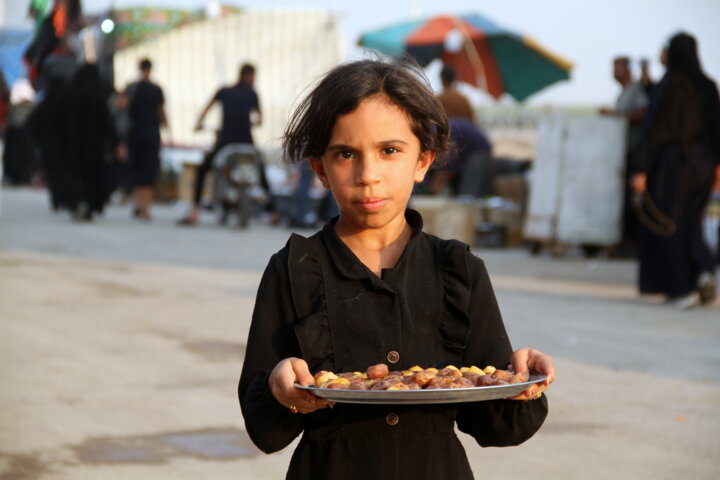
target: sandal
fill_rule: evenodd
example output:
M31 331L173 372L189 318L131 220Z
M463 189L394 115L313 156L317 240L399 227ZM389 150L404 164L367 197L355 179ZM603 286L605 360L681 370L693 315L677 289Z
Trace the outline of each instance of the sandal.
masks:
M194 220L188 217L186 217L176 221L177 226L196 226L198 220Z
M698 284L698 288L700 299L700 304L707 304L712 302L715 298L717 294L714 276L709 272L703 272L700 277Z

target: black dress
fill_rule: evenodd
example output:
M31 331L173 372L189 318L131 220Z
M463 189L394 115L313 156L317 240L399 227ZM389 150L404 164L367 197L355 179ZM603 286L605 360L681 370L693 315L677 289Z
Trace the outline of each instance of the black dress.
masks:
M67 209L74 213L84 208L86 215L102 212L111 191L112 178L108 166L110 154L118 140L107 105L106 87L96 65L84 64L79 67L67 83L57 78L53 79L47 89L45 98L34 111L29 120L29 127L41 151L53 209Z
M701 272L714 272L715 262L703 236L703 212L710 198L715 166L720 159L720 102L716 85L708 79L696 83L684 73L670 71L655 88L644 126L637 170L647 174L647 197L643 206L644 213L640 217L642 227L639 233L639 288L641 293L662 293L672 298L687 295L697 288L698 279Z
M273 398L267 383L270 371L280 360L292 356L306 359L313 374L322 369L337 372L363 370L372 364L385 363L397 371L419 365L423 367L507 365L512 351L484 264L460 242L443 240L421 232L422 220L418 213L409 209L405 215L415 233L394 268L383 270L381 279L368 270L335 234L332 221L322 231L309 238L293 235L285 247L271 258L258 291L239 389L239 396L247 431L257 446L267 454L286 447L299 433L303 435L290 464L287 479L469 479L474 478L464 451L454 431L454 426L475 437L480 446L510 446L524 442L538 430L547 415L547 398L527 402L504 400L459 404L398 406L341 404L306 415L292 413ZM390 351L399 353L399 361L393 364L388 360ZM397 414L398 423L387 421L390 414Z

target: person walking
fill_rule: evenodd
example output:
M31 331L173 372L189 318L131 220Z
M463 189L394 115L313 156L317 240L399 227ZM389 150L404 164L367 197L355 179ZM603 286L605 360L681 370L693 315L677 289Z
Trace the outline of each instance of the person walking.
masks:
M154 192L154 187L160 167L160 160L159 156L161 140L160 127L169 128L164 106L165 102L162 88L150 80L152 68L152 62L146 58L141 60L139 65L140 75L140 80L130 85L127 90L128 104L128 112L130 123L128 135L128 151L134 174L134 184L133 195L134 205L133 216L146 221L150 220L149 209L153 202Z
M202 111L196 125L196 131L202 130L204 119L215 103L220 103L222 107L222 124L214 146L205 156L203 161L197 170L196 175L192 210L186 216L178 221L179 225L193 226L197 224L198 220L205 177L213 165L214 156L225 146L232 143L253 144L252 127L262 124L262 116L258 94L253 88L255 77L255 66L246 63L241 66L238 83L233 86L225 87L218 90ZM263 186L267 188L264 172L261 172ZM253 122L253 112L256 116Z
M680 309L691 308L699 303L708 303L716 297L714 275L715 261L704 239L702 222L704 209L709 200L712 187L720 172L720 101L716 84L703 73L698 56L695 38L685 33L679 33L671 38L668 46L666 74L656 88L643 128L638 159L637 172L632 178L632 187L638 196L638 214L642 224L639 247L639 288L641 293L663 293L669 302Z

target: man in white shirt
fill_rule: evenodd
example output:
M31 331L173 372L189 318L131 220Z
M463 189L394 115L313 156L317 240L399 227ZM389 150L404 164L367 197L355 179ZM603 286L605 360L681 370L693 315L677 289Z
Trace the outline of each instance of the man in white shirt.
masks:
M639 134L639 128L649 103L649 99L642 84L638 81L634 81L630 65L630 61L628 57L621 56L614 59L613 64L613 75L615 79L621 86L622 90L616 101L615 109L601 108L600 113L605 115L622 116L627 118L630 130L628 141L629 149L633 148Z
M641 82L634 81L628 57L623 56L613 59L613 75L615 79L621 86L622 90L616 101L615 109L601 108L600 114L623 117L628 118L628 143L625 168L625 192L622 241L615 254L622 257L634 257L638 226L631 202L632 193L629 188L629 179L633 172L631 171L633 163L631 158L639 140L642 121L649 103L649 98Z

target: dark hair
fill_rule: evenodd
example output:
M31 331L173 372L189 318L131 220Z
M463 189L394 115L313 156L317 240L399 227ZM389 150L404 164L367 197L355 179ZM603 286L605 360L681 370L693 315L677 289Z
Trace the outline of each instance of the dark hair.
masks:
M712 152L720 152L720 142L717 132L720 127L720 100L715 82L704 74L698 55L696 39L688 33L680 32L671 37L667 46L667 72L661 83L662 101L658 101L658 111L653 129L653 139L657 144L670 140L681 140L685 142L692 142L698 139Z
M630 58L626 56L619 56L614 58L613 63L618 63L622 64L629 69L630 65Z
M149 71L152 67L152 63L148 58L144 58L140 61L139 65L139 69L144 72Z
M451 66L445 65L440 72L440 76L441 80L444 85L449 85L453 84L456 80L456 75L455 71Z
M703 75L699 59L697 53L697 44L695 38L687 33L682 32L673 36L670 40L667 49L667 57L668 69L682 72L692 77L697 77Z
M294 162L310 157L318 158L322 156L330 140L333 128L338 117L354 111L364 99L378 94L386 95L391 102L406 112L409 118L411 130L420 142L421 151L434 151L440 160L450 147L448 120L444 110L434 95L420 69L408 63L398 64L375 60L361 60L339 65L331 70L299 105L291 117L283 137L283 146L289 161Z
M252 64L246 63L241 66L240 73L240 79L242 80L246 75L255 73L255 68Z

